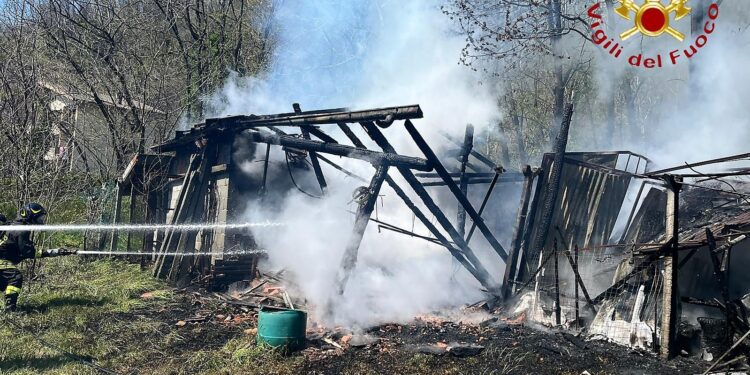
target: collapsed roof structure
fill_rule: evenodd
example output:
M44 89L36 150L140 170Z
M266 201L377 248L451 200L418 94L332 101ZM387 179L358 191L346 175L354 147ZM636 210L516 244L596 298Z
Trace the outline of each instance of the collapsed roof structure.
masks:
M491 293L499 294L499 279L492 277L464 236L466 216L474 222L469 237L476 231L484 237L502 262L508 255L494 232L481 218L482 209L476 210L466 195L466 185L473 183L487 183L489 176L496 183L503 170L485 157L475 151L470 152L473 128L468 127L463 149L460 177L456 182L456 172L449 172L411 121L424 116L418 105L354 111L334 109L303 112L295 103L295 112L260 116L253 115L208 119L186 131L178 131L174 139L152 148L161 155L167 155L168 161L158 164L167 167L156 174L162 176L161 186L132 189L133 183L143 185L143 177L132 177L138 167L128 168L120 181L120 192L143 191L150 203L152 215L147 221L174 224L201 222L230 223L243 211L248 192L261 195L267 191L268 157L271 147L280 146L286 154L288 166L290 159L309 160L321 191L327 191L327 181L320 164L326 163L340 172L369 184L357 199L359 203L353 230L342 260L338 284L342 291L357 260L358 249L375 204L381 185L388 184L433 236L429 240L442 246ZM251 233L218 229L196 233L169 231L153 233L144 243L153 244L155 256L155 275L176 281L192 275L209 275L215 282L226 283L252 276L257 257L230 257L224 255L238 248L245 249L258 247ZM464 217L462 225L454 225L427 191L416 172L434 172L434 177L451 192L460 205L459 215ZM267 146L263 178L249 182L237 166L236 153L249 144ZM397 124L403 126L425 157L400 156L380 130ZM370 180L358 176L333 162L327 155L333 155L366 161L376 169ZM352 124L359 125L381 150L369 150L351 128ZM466 174L467 168L477 168L468 161L471 154L483 165L479 181ZM352 146L341 143L326 132L329 127L336 127L346 135ZM209 260L159 254L194 252L211 253ZM387 173L391 169L396 169L408 186L402 186ZM417 196L426 212L411 200L407 189ZM405 233L409 231L382 223L388 229ZM149 159L142 155L134 159L133 165ZM437 219L437 226L428 218Z

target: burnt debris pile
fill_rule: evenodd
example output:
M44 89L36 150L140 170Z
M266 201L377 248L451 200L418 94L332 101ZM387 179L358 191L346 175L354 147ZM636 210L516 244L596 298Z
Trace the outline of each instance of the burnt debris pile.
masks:
M694 355L713 362L713 366L746 366L747 337L750 330L747 318L750 284L745 268L750 260L747 254L750 207L747 184L730 179L749 174L748 169L738 168L722 173L700 173L695 168L748 160L750 153L653 171L647 158L630 152L565 152L564 143L559 142L554 153L545 155L540 170L525 196L533 196L530 203L522 202L517 232L506 273L506 294L514 296L513 315L551 326L559 326L632 348L656 352L666 359L678 355Z

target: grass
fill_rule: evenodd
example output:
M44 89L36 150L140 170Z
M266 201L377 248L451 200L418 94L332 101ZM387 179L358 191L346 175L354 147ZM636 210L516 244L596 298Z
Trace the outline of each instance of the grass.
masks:
M92 373L90 369L58 352L35 341L32 337L32 333L43 340L87 358L105 358L118 351L113 342L97 338L97 333L89 331L92 324L98 325L109 315L156 303L142 300L138 296L145 291L164 289L164 285L140 270L138 266L116 261L104 260L85 262L76 257L45 260L41 270L41 280L27 281L21 297L21 307L25 314L15 314L5 319L12 319L27 332L20 332L19 328L4 324L0 328L0 369L19 374L47 372L65 374ZM101 326L105 329L123 328L115 321Z
M20 301L23 314L5 315L4 320L9 318L22 327L23 331L3 321L0 325L0 374L94 374L96 371L34 340L33 336L94 362L117 373L168 374L198 373L205 374L233 374L294 373L303 359L285 357L254 344L254 338L244 334L240 328L225 328L221 335L213 325L198 325L179 328L174 326L175 318L167 311L183 311L185 306L166 284L151 277L149 271L141 271L138 265L109 259L86 262L75 256L45 260L41 269L40 280L27 281ZM139 297L145 292L152 292L153 298L146 300Z

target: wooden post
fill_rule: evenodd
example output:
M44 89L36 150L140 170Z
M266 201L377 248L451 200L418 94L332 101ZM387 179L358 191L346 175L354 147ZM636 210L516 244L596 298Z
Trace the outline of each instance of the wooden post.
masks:
M503 293L506 298L512 294L513 286L513 282L515 279L518 258L526 222L533 183L534 175L529 165L525 165L522 171L524 175L525 179L523 187L520 205L518 213L509 256L506 265L503 282Z
M525 275L528 275L532 269L527 260L528 253L531 248L532 235L534 231L537 215L536 215L541 199L540 199L545 183L545 178L543 170L539 169L535 172L536 176L536 186L533 195L534 199L530 203L528 221L525 227L529 229L524 231L519 248L520 257L519 255L518 265L515 277L511 280L508 281L514 285L517 280L523 280Z
M561 317L560 294L559 271L558 249L557 242L556 238L553 245L554 257L554 264L555 286L555 315L556 325L561 325Z
M578 244L573 249L573 264L570 265L573 266L573 271L576 275L576 290L575 294L576 306L576 327L579 327L579 323L581 319L581 313L578 306L578 249Z
M553 160L550 166L549 177L544 195L538 199L543 199L540 215L540 220L536 229L533 241L529 247L531 256L541 255L546 246L548 236L551 226L557 200L563 169L568 140L569 131L573 113L573 104L569 104L566 108L565 113L556 141Z
M378 194L387 175L388 165L382 165L377 167L376 172L371 181L367 191L368 195L366 201L360 204L357 213L352 234L347 245L345 252L342 258L338 282L338 291L339 295L343 294L352 269L355 267L357 260L359 247L371 215L377 201Z
M667 254L663 259L664 280L663 284L660 350L661 357L665 359L671 358L674 353L674 343L680 316L678 301L678 246L679 226L678 222L679 206L679 194L682 182L681 176L666 175L667 189L666 228L666 234L669 244L666 250Z
M268 172L269 162L270 156L271 144L267 144L264 163L264 168L262 180L262 185L259 194L261 196L265 195L266 191L267 174Z
M128 219L130 224L134 224L137 220L134 220L134 216L136 207L135 184L131 178L129 200L128 213L129 214ZM126 246L128 252L132 251L131 250L132 232L128 231L127 233Z
M465 132L464 142L461 149L460 160L460 189L464 196L468 196L468 179L466 175L466 168L469 156L473 146L473 137L474 129L471 124L467 124ZM457 228L459 233L462 237L465 236L466 212L462 205L459 202L457 209Z
M327 184L320 165L316 152L310 151L309 155L314 172L317 180L321 189L321 193L326 196L327 192ZM302 133L304 139L310 140L310 130L315 129L311 126L307 125L305 126L301 126L300 129ZM299 104L300 103L293 103L293 108L295 113L299 114L303 113ZM263 187L265 190L265 170L264 173L264 183ZM268 151L267 156L268 158ZM266 168L267 170L267 163Z
M120 182L117 180L116 186L115 199L115 203L113 215L113 220L112 224L119 224L121 217L121 209L122 199ZM110 248L109 251L112 252L116 251L117 246L118 242L118 232L115 230L113 230L111 236Z

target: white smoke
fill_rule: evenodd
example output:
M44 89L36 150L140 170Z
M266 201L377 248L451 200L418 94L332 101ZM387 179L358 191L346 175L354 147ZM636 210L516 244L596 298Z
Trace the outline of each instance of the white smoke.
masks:
M466 123L475 124L477 137L482 128L495 123L499 115L492 87L482 86L480 76L458 63L464 37L450 29L450 22L440 11L438 1L382 1L360 2L344 0L330 0L321 2L285 1L275 10L279 38L271 72L264 79L231 77L223 89L210 99L214 116L290 112L292 102L299 102L304 110L343 107L355 109L420 104L426 118L413 122L435 149L443 149L446 142L436 131L447 131L461 140ZM456 264L444 248L384 230L379 231L374 223L369 224L359 251L359 258L343 296L337 296L334 284L343 252L352 230L354 216L349 212L357 209L351 195L354 188L367 184L345 176L323 164L330 191L324 199L315 199L296 191L285 192L281 206L251 204L245 220L263 219L288 223L288 227L254 231L255 238L269 254L269 267L287 269L305 296L317 310L312 313L329 323L359 326L410 319L416 314L478 300L483 297L478 282ZM431 236L385 183L374 216L398 226ZM401 124L397 123L383 131L400 154L421 156ZM329 157L369 181L375 169L366 163L340 158ZM484 254L485 265L499 280L503 264L496 255ZM262 162L243 165L245 172L258 176ZM322 129L345 143L350 142L334 127ZM367 146L379 150L362 131L355 129ZM312 194L320 194L313 180L304 187ZM271 154L271 160L284 160L283 152L277 149ZM406 189L410 191L393 167L390 174ZM257 148L255 160L264 159L264 148ZM486 249L486 243L474 241L475 247ZM445 205L456 207L453 199Z
M749 152L746 141L750 135L750 107L746 104L750 99L750 75L746 67L750 57L750 34L747 29L750 7L739 1L722 1L714 33L708 35L708 43L691 59L687 59L682 51L690 46L700 34L690 35L690 16L673 23L674 27L686 35L685 42L679 42L666 35L656 38L643 37L625 42L626 50L623 56L642 52L644 57L663 56L665 67L656 69L632 68L624 59L615 59L604 53L597 46L595 75L599 90L599 110L603 110L605 104L627 74L635 75L641 83L636 101L639 125L642 129L642 136L638 139L615 137L615 148L632 150L642 153L654 161L653 168L666 167L739 153ZM608 21L613 21L613 35L617 40L617 34L630 26L618 17L610 17ZM676 66L670 65L669 52L678 49L681 55ZM713 166L700 169L704 171L718 171L722 166ZM620 127L628 126L620 116ZM577 118L584 118L591 114L579 114ZM697 2L690 2L696 12Z

